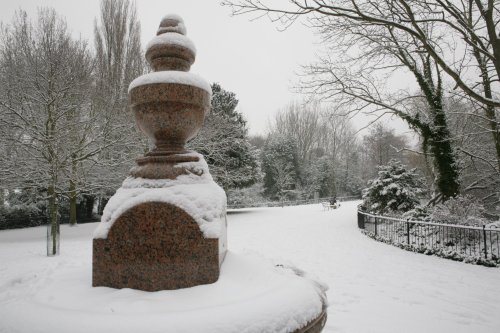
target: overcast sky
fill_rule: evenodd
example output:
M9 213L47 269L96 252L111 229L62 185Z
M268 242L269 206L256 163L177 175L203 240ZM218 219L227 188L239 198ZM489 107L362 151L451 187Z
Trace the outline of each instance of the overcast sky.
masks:
M221 6L217 0L137 0L136 5L142 29L142 42L143 46L154 37L161 18L166 14L175 13L183 17L187 28L187 34L197 46L197 57L191 71L200 75L210 82L219 82L222 87L235 93L240 101L239 109L247 119L251 134L264 133L270 116L298 96L290 91L301 65L313 61L316 50L315 39L311 30L300 24L296 24L284 32L279 32L276 26L264 19L250 22L248 16L231 17L229 8ZM16 9L21 8L27 11L30 16L36 14L36 8L40 6L49 6L55 8L58 13L66 18L69 28L75 36L81 35L93 44L93 20L99 13L99 0L70 1L66 0L0 0L1 7L0 18L1 22L10 22Z

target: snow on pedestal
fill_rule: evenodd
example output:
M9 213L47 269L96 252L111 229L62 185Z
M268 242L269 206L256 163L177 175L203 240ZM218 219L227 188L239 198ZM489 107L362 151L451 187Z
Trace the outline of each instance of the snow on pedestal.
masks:
M120 288L131 288L149 291L184 288L217 281L227 248L226 225L226 194L211 178L207 172L203 172L202 176L192 175L180 175L175 180L159 179L127 178L107 204L98 228L94 231L94 250L93 285ZM199 162L190 162L191 170L207 168L205 162L201 156Z
M166 203L180 208L190 215L198 225L205 239L219 239L219 264L223 261L227 249L226 220L225 216L226 206L226 195L223 189L213 181L203 156L197 153L191 152L190 154L199 158L199 162L187 162L178 164L195 172L193 173L179 176L175 179L149 179L128 177L108 202L103 212L100 224L94 232L94 239L106 239L110 230L119 217L133 207L146 203Z
M201 177L195 174L180 175L175 179L151 179L128 177L108 202L103 212L101 223L94 233L94 239L105 239L117 218L131 208L137 205L148 202L162 202L171 204L181 208L194 218L206 238L220 238L223 225L219 219L219 213L226 210L226 195L223 189L214 182L208 171L208 167L202 155L195 153L190 154L199 157L199 162L180 163L180 166L187 166L191 170L201 173Z

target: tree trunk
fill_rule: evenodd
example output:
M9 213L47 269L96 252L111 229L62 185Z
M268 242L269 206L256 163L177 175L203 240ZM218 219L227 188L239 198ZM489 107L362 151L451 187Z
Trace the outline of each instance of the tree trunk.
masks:
M109 200L109 197L99 197L98 214L98 215L102 215L103 213L103 211L106 205Z
M76 163L74 160L72 163L72 170L69 188L69 192L70 210L69 222L70 226L76 226L77 222L77 202L76 181L75 182L76 174Z
M417 119L413 119L414 126L418 127L422 133L424 151L428 148L432 154L433 162L437 174L436 187L443 196L444 201L459 194L459 177L455 158L451 144L451 136L449 131L445 112L443 106L443 95L441 75L438 68L435 72L435 77L432 73L433 64L428 56L422 59L422 70L418 69L404 52L401 53L403 61L414 74L421 90L425 97L429 108L430 123L424 124Z
M498 170L500 173L500 131L496 117L495 111L495 107L491 105L485 105L484 107L486 116L488 120L489 125L491 129L493 142L495 148ZM488 70L486 62L482 56L476 48L473 53L478 63L478 66L481 72L481 75L485 98L492 99L493 97L491 85L492 81ZM470 24L472 27L472 22Z
M489 120L489 124L491 129L493 141L495 147L498 170L500 173L500 129L497 122L495 112L495 108L491 106L486 106L486 115Z
M485 113L488 120L489 125L491 129L494 147L495 147L496 155L498 170L500 173L500 132L497 121L494 107L490 105L485 105ZM482 77L485 97L486 97L491 99L493 97L491 87L491 82L486 66L481 61L480 68L482 73ZM479 55L476 58L481 59Z
M53 186L51 185L48 189L48 198L49 218L49 222L47 232L47 256L54 256L59 254L59 231L58 208L56 194Z
M95 196L91 195L86 195L84 196L85 208L85 217L89 220L91 219L93 215L93 211L95 199Z
M76 187L73 181L70 181L69 195L70 207L70 211L69 222L70 226L76 226L77 222L77 200Z
M443 195L443 200L456 196L459 192L459 183L457 167L450 140L450 134L448 129L445 115L443 109L435 110L434 121L434 127L432 131L432 136L429 143L431 152L433 155L433 159L437 173L436 186Z

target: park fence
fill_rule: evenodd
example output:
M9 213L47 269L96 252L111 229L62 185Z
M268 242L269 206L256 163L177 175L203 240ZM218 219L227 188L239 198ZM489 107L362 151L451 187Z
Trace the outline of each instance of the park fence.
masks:
M494 228L445 224L420 221L407 220L370 214L362 211L358 210L358 227L368 235L378 240L417 252L433 254L452 259L490 265L500 264L500 228Z
M329 202L334 197L323 197L325 198L308 199L288 201L271 201L250 203L232 204L228 206L228 209L255 208L260 207L278 207L293 206L314 204L318 204L324 202ZM351 196L336 197L336 200L340 202L349 201L360 200L362 196L356 195Z

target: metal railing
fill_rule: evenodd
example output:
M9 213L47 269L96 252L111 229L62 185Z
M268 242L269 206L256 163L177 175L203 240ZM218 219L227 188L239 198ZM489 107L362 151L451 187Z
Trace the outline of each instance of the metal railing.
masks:
M491 260L498 261L500 257L500 229L496 228L492 228L446 224L420 221L407 220L370 214L358 210L358 227L377 238L394 244L405 245L420 249L424 252L430 250L444 251L450 254L454 253L465 257L480 258Z
M334 197L323 197L325 198L309 199L298 200L288 201L272 201L252 203L233 204L228 206L228 209L253 208L262 207L277 207L292 206L312 204L318 204L322 202L329 202ZM350 196L336 197L337 201L341 202L346 201L360 200L362 196L356 195Z

